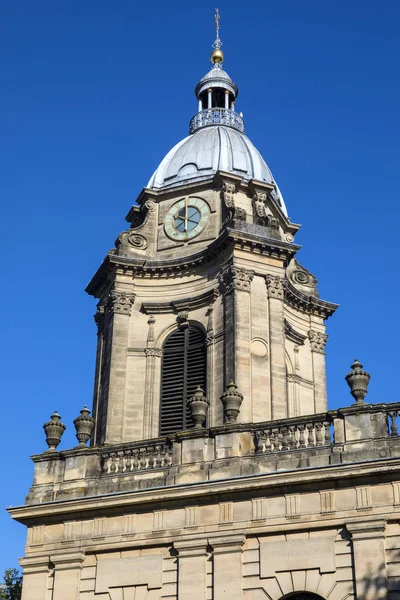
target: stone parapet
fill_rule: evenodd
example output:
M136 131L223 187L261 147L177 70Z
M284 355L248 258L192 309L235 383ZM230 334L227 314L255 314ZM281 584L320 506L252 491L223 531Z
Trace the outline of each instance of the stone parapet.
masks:
M400 403L354 406L315 415L290 418L254 424L234 423L208 429L194 429L159 438L144 441L46 453L32 456L35 466L34 482L27 498L27 504L151 488L267 473L312 468L400 456L396 419L400 412Z

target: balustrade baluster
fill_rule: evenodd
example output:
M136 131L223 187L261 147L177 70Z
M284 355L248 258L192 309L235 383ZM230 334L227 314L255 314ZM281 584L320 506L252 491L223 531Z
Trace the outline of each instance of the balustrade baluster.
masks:
M314 425L311 423L307 423L306 426L308 432L307 447L313 447L315 446L314 439Z
M325 445L330 445L331 443L330 421L324 421L323 423L325 430L324 441Z
M398 416L398 411L391 411L389 413L391 420L391 430L390 435L394 437L397 437L398 435L398 428L396 420L397 414Z
M109 454L105 454L103 460L103 469L108 475L111 471L111 465L112 463L111 458Z
M148 468L154 468L154 458L155 450L154 446L150 446L147 450L148 450Z
M293 425L289 426L289 436L288 441L290 450L291 449L296 449L297 447L297 442L296 435L297 427Z
M317 422L315 425L316 439L316 446L320 446L323 445L322 430L322 424L321 422Z
M288 431L287 427L281 427L281 450L284 451L288 449L288 442L287 435Z
M156 468L157 468L161 467L162 463L161 448L163 447L159 444L157 444L156 449L155 464Z
M275 451L275 452L279 450L279 445L278 430L279 429L275 428L271 430L271 451Z
M173 450L172 446L169 446L167 450L166 457L165 466L169 466L172 465L172 454Z
M305 448L306 446L304 433L305 429L305 425L302 424L298 426L299 436L299 448Z
M146 468L147 464L146 448L143 448L143 447L139 449L139 453L138 457L139 463L139 469L143 470Z
M110 472L113 473L118 472L118 467L117 462L118 460L117 455L116 453L112 453L110 454L111 460L111 465Z
M271 453L271 431L272 430L268 429L264 431L265 437L265 453Z
M254 438L256 453L262 453L264 452L265 440L265 435L263 431L256 431L254 437Z

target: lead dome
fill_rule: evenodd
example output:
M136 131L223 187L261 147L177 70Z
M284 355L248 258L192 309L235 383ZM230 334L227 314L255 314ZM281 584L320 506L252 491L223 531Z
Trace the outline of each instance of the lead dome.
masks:
M238 114L234 109L239 89L219 63L215 63L212 68L200 81L194 90L198 101L198 111L190 121L189 135L173 147L163 159L149 181L147 187L156 190L165 190L200 181L211 179L218 170L229 172L239 176L246 181L254 179L276 185L271 196L287 217L285 204L281 193L273 178L271 171L258 150L246 135L242 113Z

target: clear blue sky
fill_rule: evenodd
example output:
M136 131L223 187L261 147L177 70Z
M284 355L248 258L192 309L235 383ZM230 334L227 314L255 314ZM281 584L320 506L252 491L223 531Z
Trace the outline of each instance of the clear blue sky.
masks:
M122 229L127 211L166 152L187 133L189 120L197 108L193 88L210 67L209 56L213 39L214 1L139 2L132 0L3 0L0 4L1 91L0 96L0 189L3 212L0 222L2 245L2 335L1 506L22 504L33 477L29 455L46 449L42 425L57 408L68 428L61 446L65 448L75 445L72 421L85 403L91 404L96 336L94 321L95 302L83 289ZM342 306L328 324L328 389L331 409L351 402L343 377L356 356L372 374L368 401L385 402L400 400L397 386L398 352L399 242L397 229L391 228L399 220L399 41L400 3L396 0L341 0L332 3L319 0L261 0L249 3L224 0L219 3L225 67L240 88L237 110L244 112L248 134L268 162L283 193L292 220L304 224L296 239L303 246L298 259L318 277L321 296ZM0 512L0 573L24 554L25 527L12 522L4 510Z

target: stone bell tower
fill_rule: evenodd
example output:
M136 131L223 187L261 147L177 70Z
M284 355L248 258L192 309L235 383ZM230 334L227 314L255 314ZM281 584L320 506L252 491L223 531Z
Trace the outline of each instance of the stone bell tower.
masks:
M98 343L93 413L97 423L94 444L115 443L151 438L193 426L187 402L199 385L209 401L207 425L213 427L224 423L223 406L220 399L228 383L233 380L244 397L238 417L239 422L258 422L327 411L324 346L327 339L324 322L335 310L336 305L320 300L316 286L318 280L294 258L300 247L293 241L299 226L289 220L282 196L265 161L246 135L243 117L235 111L239 89L222 67L222 52L217 46L212 55L213 67L195 87L198 109L189 126L189 136L178 143L163 159L127 216L130 228L119 235L114 250L110 251L87 288L88 293L99 299L97 311ZM197 331L197 345L203 346L191 358L189 347L173 355L174 344L188 344Z
M190 122L189 136L177 144L163 159L126 218L130 227L120 235L86 289L98 300L96 318L98 336L93 415L86 406L74 421L79 446L58 450L65 426L56 411L44 426L49 451L34 455L34 479L24 505L8 509L13 518L27 526L22 600L400 600L400 451L398 429L400 403L367 405L364 401L370 376L356 359L346 377L355 403L337 410L327 410L325 366L325 321L337 307L319 298L316 278L297 261L298 246L293 241L299 226L289 220L281 192L264 160L244 132L243 117L236 112L238 88L223 68L218 15L211 69L196 86L198 111Z

